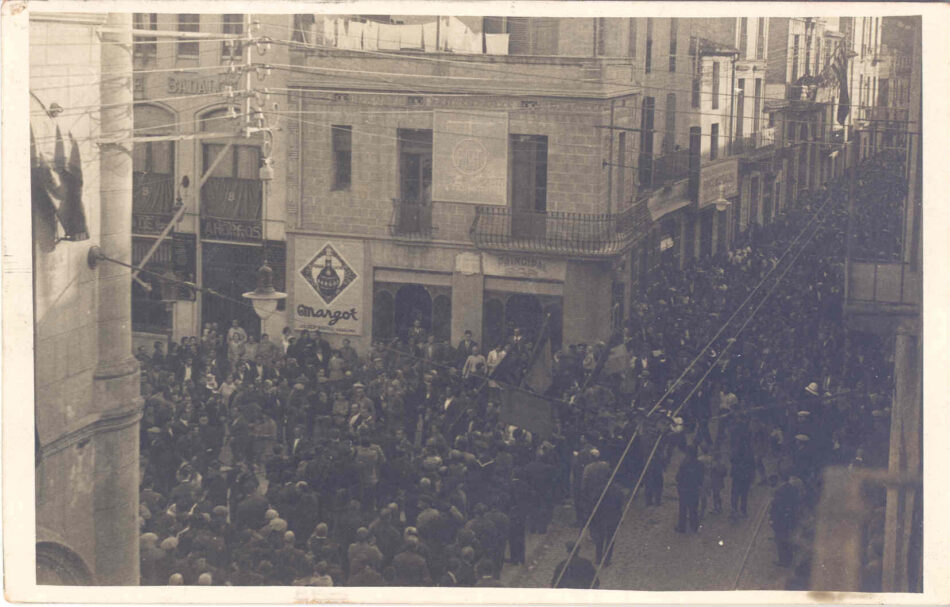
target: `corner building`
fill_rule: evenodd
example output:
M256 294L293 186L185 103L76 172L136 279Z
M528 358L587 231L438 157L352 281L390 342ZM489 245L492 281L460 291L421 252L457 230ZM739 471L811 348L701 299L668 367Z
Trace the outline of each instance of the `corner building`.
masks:
M495 346L515 325L536 334L547 312L554 344L606 339L623 314L624 289L616 278L644 223L635 200L637 149L634 134L641 116L640 76L630 55L646 53L647 39L638 36L635 19L451 18L362 19L351 17L298 18L300 44L292 50L289 102L297 117L287 120L287 262L288 318L295 329L321 329L335 341L347 336L361 348L402 335L417 320L440 341L457 342L468 329L485 348Z

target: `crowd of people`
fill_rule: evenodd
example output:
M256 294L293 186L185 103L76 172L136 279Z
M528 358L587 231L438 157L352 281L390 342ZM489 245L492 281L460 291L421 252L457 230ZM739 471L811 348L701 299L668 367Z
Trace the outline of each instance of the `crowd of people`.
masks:
M727 484L731 517L746 517L748 492L756 481L775 487L771 518L781 566L807 561L808 517L820 489L820 469L828 464L886 466L891 366L887 345L875 336L846 333L841 318L845 182L809 194L736 249L679 269L658 268L644 287L627 323L609 343L566 346L551 359L554 431L547 434L505 424L501 398L537 361L539 336L517 328L485 354L469 333L454 347L439 343L417 322L400 339L359 354L346 339L335 349L319 331L253 339L236 321L227 330L208 324L201 335L139 351L145 406L141 432L141 576L143 585L499 586L503 563L524 564L526 535L547 533L557 504L572 504L578 526L588 525L595 546L594 563L610 564L609 544L631 490L641 479L646 506L663 506L664 471L674 466L680 506L669 522L680 533L696 532L705 517L721 515ZM783 269L789 263L787 275L756 316L748 305L734 317L748 325L706 345L762 279ZM596 584L589 561L572 546L551 582L561 587L587 588ZM818 230L795 263L783 253L822 207ZM870 192L897 177L879 168L867 173L859 195ZM629 359L620 372L605 370L604 359L621 344Z
M908 185L903 177L904 152L896 150L887 150L861 165L856 175L855 189L860 210L852 215L851 240L852 256L858 259L881 261L897 261L902 259L906 225L905 206ZM884 181L878 177L883 170L892 176Z

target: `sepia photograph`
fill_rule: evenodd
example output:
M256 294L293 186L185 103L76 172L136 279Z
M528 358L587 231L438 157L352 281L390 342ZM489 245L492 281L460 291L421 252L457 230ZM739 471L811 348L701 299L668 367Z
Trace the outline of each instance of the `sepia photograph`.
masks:
M941 461L932 458L924 476L924 200L947 192L924 182L924 124L944 141L948 115L925 114L924 82L946 108L947 71L923 74L926 57L939 66L948 12L913 4L678 3L355 3L15 2L4 2L4 513L6 585L9 599L85 602L97 595L55 593L65 588L143 587L108 600L323 602L546 602L571 601L630 602L612 591L659 592L760 591L782 603L876 596L875 602L920 601L947 585L930 549L943 509L924 508L924 490L942 492ZM947 219L928 215L937 265L946 252Z

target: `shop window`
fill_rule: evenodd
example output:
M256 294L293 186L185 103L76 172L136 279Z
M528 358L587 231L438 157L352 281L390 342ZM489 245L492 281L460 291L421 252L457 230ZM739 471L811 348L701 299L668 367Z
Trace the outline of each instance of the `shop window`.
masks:
M179 58L197 59L199 55L199 40L183 38L177 42L177 54ZM199 32L200 24L200 15L196 14L178 14L178 31L183 32Z
M333 190L343 190L348 189L351 185L351 174L352 152L351 146L352 138L352 126L333 125L331 129L332 139L333 185Z

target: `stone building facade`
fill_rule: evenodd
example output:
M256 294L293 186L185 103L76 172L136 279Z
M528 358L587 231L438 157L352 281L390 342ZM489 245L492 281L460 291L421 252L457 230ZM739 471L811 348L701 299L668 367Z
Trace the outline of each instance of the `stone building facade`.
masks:
M87 254L94 243L108 256L128 262L130 255L131 146L111 129L131 113L131 81L106 75L131 73L131 21L130 16L62 13L47 14L34 10L30 16L31 173L33 192L34 315L36 464L36 583L121 585L138 583L138 534L139 420L141 413L138 362L132 357L128 269L111 263L90 267Z

